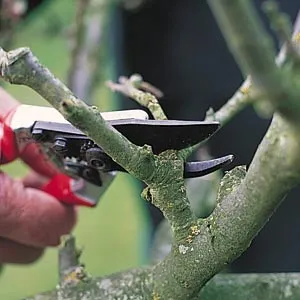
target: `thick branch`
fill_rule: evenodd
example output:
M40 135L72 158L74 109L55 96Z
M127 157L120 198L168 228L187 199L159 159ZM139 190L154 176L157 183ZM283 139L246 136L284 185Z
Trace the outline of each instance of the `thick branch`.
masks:
M276 116L267 134L257 152L244 180L235 180L241 176L233 173L228 183L221 183L221 189L226 189L226 193L220 193L219 203L211 216L196 227L191 226L190 230L193 242L187 239L173 245L172 252L162 263L155 268L155 289L167 299L172 296L176 299L188 299L194 297L208 280L245 251L253 239L269 219L286 194L291 188L299 183L300 165L300 159L298 154L300 150L300 143L299 138L284 122L280 117ZM242 183L237 187L231 182ZM228 196L228 190L232 191ZM237 168L238 173L242 171Z
M249 105L253 104L254 105L258 103L257 95L255 95L255 92L251 78L249 75L237 91L233 95L218 111L214 112L213 108L211 108L207 111L205 121L218 121L222 127L232 120L236 115ZM292 41L294 48L300 54L300 12L299 10L294 26ZM278 54L275 61L278 67L282 67L287 60L287 49L286 45L283 45ZM202 143L198 144L188 149L183 150L184 157L187 157L199 147Z
M203 300L222 300L226 299L235 300L244 300L248 299L255 300L282 300L284 299L295 300L300 298L300 274L290 273L282 273L278 274L224 274L215 276L204 288L197 298Z
M147 294L151 295L151 290L152 278L148 274L149 269L133 269L129 272L113 274L104 278L93 279L86 282L83 282L77 285L71 285L62 289L59 287L55 290L51 292L36 296L32 298L28 298L27 300L54 300L60 299L65 300L69 299L76 300L88 299L97 300L106 300L129 299L141 300L145 299L143 295Z
M281 273L279 274L223 274L217 275L202 289L204 290L193 299L198 300L222 300L226 299L235 300L242 300L249 299L254 300L258 299L271 300L284 300L282 299L297 300L300 298L300 274L294 273ZM126 299L145 300L139 291L143 289L134 278L143 278L144 274L148 270L144 270L133 270L129 273L117 274L104 279L100 278L94 280L84 287L80 293L77 288L73 288L74 292L68 295L73 295L73 300L80 299L107 300ZM55 300L60 299L57 292L51 292L40 295L34 297L23 300ZM145 291L149 286L145 285L144 288Z
M284 115L298 123L300 110L299 91L292 79L286 81L286 77L292 77L288 70L284 70L278 69L275 63L275 48L271 41L270 37L266 32L258 15L254 8L254 5L248 0L208 0L208 1L223 33L228 45L245 76L250 75L254 84L255 90L261 97L269 102L274 108Z
M172 265L171 271L175 274L181 275L172 277L173 281L169 285L174 287L178 282L182 285L182 289L170 291L164 290L162 295L182 299L194 296L193 290L201 287L212 275L216 273L246 250L251 241L267 221L288 191L300 181L299 175L300 163L297 154L299 150L297 144L298 135L277 115L255 156L245 180L241 181L240 176L241 170L239 169L232 174L227 174L222 181L219 196L219 204L210 218L204 221L202 225L191 226L192 234L198 241L189 245L181 244L173 245L172 252L163 263L156 268L156 274L162 283L170 277L168 265ZM208 115L206 120L212 119L220 121L222 126L249 103L257 100L251 77L248 77L241 87L225 105L215 114ZM300 30L299 25L299 14L294 27L293 41L297 45L300 39L296 40ZM283 47L276 62L280 67L284 62L287 54ZM292 99L294 90L290 88L285 96ZM188 260L178 258L178 253L189 256ZM285 170L280 177L276 174L276 170ZM288 74L287 80L292 80L292 74ZM195 284L195 278L201 279ZM279 141L278 136L285 136ZM288 160L280 152L288 156ZM286 105L292 105L291 101ZM155 286L159 290L161 286ZM273 179L273 174L277 175ZM195 261L200 264L195 265Z
M250 75L247 78L240 87L228 101L216 112L211 109L207 112L206 119L204 120L208 121L212 120L219 121L222 126L226 125L230 120L242 110L249 105L254 103L255 97L253 94L253 86ZM300 12L299 10L294 26L292 38L294 49L298 50L299 56L300 54ZM280 50L277 56L275 61L278 67L282 67L287 59L287 48L285 44Z

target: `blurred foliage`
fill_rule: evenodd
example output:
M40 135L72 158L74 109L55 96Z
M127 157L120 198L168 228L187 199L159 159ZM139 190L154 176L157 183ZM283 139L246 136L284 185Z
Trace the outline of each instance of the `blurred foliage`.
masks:
M114 183L107 192L96 209L80 208L79 222L75 231L78 244L84 248L82 260L86 265L89 272L93 275L102 275L145 263L148 243L148 221L146 216L145 209L134 179L127 174L119 174ZM67 40L67 33L73 21L75 10L75 1L51 0L38 9L25 21L17 28L14 47L30 47L34 54L39 58L41 63L48 67L59 79L66 82L66 76L69 65L69 52ZM49 249L40 261L30 266L6 266L0 278L0 299L12 300L21 298L25 296L52 289L58 282L57 249ZM30 89L23 86L4 85L6 89L20 101L27 104L48 105L45 100ZM97 92L97 104L102 111L118 108L117 104L108 90L99 84ZM20 177L26 173L27 169L22 163L16 162L2 169L12 176ZM110 62L109 57L107 57L108 74Z

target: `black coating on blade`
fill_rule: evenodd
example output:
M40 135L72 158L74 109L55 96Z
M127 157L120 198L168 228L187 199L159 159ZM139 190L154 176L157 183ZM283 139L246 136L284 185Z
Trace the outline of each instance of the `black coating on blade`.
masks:
M213 172L229 164L233 161L234 157L233 155L228 155L226 156L206 161L186 162L184 165L184 178L192 178L204 176ZM112 161L111 165L111 169L106 171L119 171L126 172L121 166L116 163Z
M189 121L165 120L160 121L156 120L149 120L127 119L125 120L113 120L107 122L111 125L133 143L137 145L142 146L146 144L152 146L153 153L158 154L168 149L179 150L198 143L210 137L219 127L219 122L213 122ZM82 137L86 137L82 132L74 127L70 124L65 124L50 122L45 122L37 121L32 130L33 137L35 137L41 141L49 139L49 143L52 138L59 133L76 135Z
M39 142L52 144L58 136L58 133L60 133L59 137L64 138L67 142L67 152L63 154L68 157L78 157L81 148L83 144L91 140L79 131L80 134L74 134L74 130L68 133L67 134L65 130L61 131L65 125L68 126L68 124L59 124L48 123L44 124L38 124L44 126L35 126L32 131L33 137ZM228 164L233 160L233 155L229 155L223 157L207 161L189 162L185 163L184 168L184 178L189 178L200 177L208 174L215 171ZM123 168L112 160L108 155L103 152L102 160L104 164L104 168L100 169L104 172L116 171L127 172ZM81 164L71 167L72 163L67 163L66 167L67 166L77 172L77 176L84 177L82 172L82 170L86 171L86 166L81 166ZM88 167L88 169L96 171L94 175L98 172L96 168L92 168ZM84 178L90 182L91 178ZM100 185L100 182L94 183ZM97 175L93 181L97 179ZM53 129L60 129L54 131Z
M96 185L101 187L103 183L102 182L98 172L97 169L88 166L84 166L77 163L67 162L65 164L68 169L72 170L71 174L69 175L73 175L72 174L84 179Z
M191 178L200 177L206 175L215 171L227 165L233 161L234 157L233 155L229 155L223 157L210 160L206 161L190 162L185 163L184 174L184 178Z

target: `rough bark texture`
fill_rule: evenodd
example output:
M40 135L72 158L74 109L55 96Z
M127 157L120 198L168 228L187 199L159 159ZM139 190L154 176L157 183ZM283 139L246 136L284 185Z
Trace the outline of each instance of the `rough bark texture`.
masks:
M255 300L282 300L286 299L291 300L298 300L300 297L300 275L293 273L281 273L277 274L224 274L216 275L203 289L194 299L197 300L244 300L248 299ZM79 287L73 288L73 295L70 291L66 299L60 294L60 298L57 292L51 292L30 298L25 300L43 300L70 299L100 300L104 299L109 300L124 300L135 299L133 300L145 299L140 296L140 293L136 293L136 282L133 278L139 278L140 275L138 271L132 271L132 274L125 277L116 275L109 278L103 279L99 278L94 280L85 286L81 292Z

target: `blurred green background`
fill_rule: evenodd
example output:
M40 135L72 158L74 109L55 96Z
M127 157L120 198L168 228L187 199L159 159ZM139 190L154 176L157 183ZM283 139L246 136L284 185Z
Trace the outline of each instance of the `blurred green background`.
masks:
M136 185L136 181L128 174L119 174L110 188L105 195L96 209L80 208L79 222L75 230L78 245L84 248L81 260L85 263L89 272L95 276L100 276L145 263L146 259L146 248L148 244L148 221L145 208ZM39 58L40 62L50 69L58 78L65 82L69 63L69 51L67 45L65 30L74 22L75 4L74 0L63 1L59 0L53 0L40 8L18 27L13 47L30 47L34 54ZM57 249L49 249L41 260L31 266L6 266L0 277L0 299L14 300L54 288L58 282ZM6 89L22 103L40 105L47 105L46 101L29 88L22 86L5 85ZM97 105L104 111L118 109L118 103L111 97L111 93L100 85L97 91ZM2 168L12 176L19 177L27 172L26 168L20 161Z

